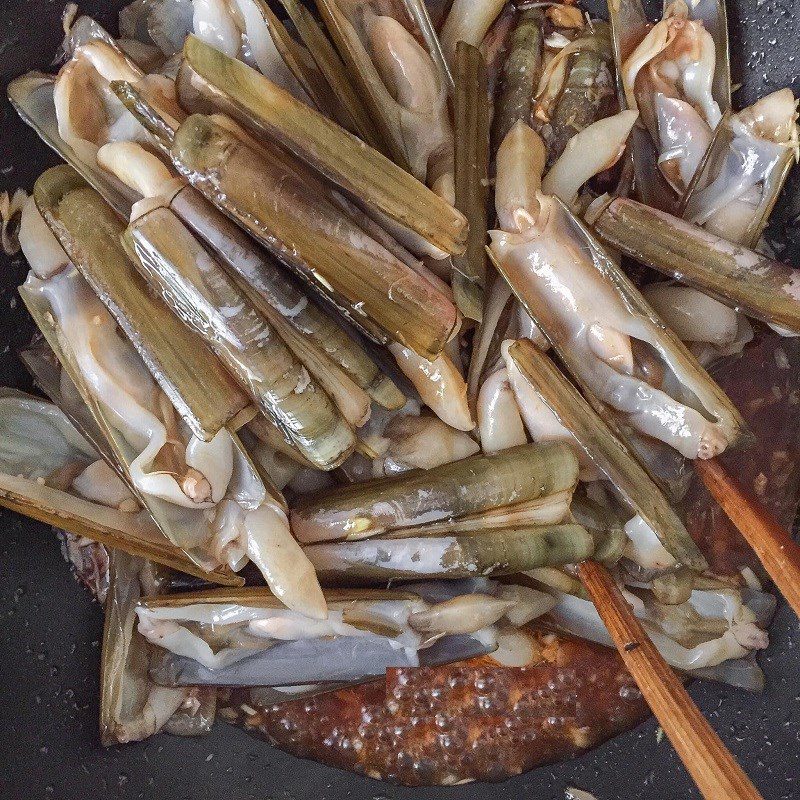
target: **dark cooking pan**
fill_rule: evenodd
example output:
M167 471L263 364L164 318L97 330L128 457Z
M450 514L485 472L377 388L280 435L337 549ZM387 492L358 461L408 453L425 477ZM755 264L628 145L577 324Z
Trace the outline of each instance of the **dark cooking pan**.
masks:
M101 609L69 575L53 536L44 526L2 510L2 548L0 566L0 797L5 798L184 798L315 798L365 798L455 797L466 800L485 797L562 798L567 785L591 791L600 800L666 800L699 796L677 757L652 720L577 759L542 768L500 784L476 784L437 789L402 789L286 755L220 722L209 737L192 740L160 735L141 744L101 749L98 732L98 671ZM770 632L772 646L760 660L767 677L767 689L759 696L711 683L696 683L689 689L700 707L767 800L800 798L800 715L798 697L800 643L796 616L781 602ZM17 118L5 98L7 80L31 68L46 68L60 38L61 2L48 0L3 0L0 16L0 65L3 101L0 129L0 190L32 186L35 176L57 160ZM798 0L729 0L734 83L743 84L735 99L740 106L786 84L800 92L800 66L796 33ZM16 289L26 272L21 258L3 260L0 278L0 384L29 389L31 384L14 353L32 334L32 325L19 306ZM80 8L113 30L120 1L87 0ZM796 169L776 218L779 225L797 216L800 181ZM782 231L790 261L800 265L800 233L786 225Z

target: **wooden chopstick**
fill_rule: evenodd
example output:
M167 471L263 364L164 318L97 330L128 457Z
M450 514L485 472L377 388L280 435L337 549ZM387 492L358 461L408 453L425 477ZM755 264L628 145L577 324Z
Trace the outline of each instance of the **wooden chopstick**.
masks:
M678 678L650 640L607 569L595 561L584 561L579 566L580 577L592 599L624 662L688 771L706 800L755 800L761 796L697 707Z
M717 459L694 460L694 466L706 487L714 499L719 504L753 550L784 597L800 617L800 546L792 539L790 534L753 494L747 492L741 484L729 474Z

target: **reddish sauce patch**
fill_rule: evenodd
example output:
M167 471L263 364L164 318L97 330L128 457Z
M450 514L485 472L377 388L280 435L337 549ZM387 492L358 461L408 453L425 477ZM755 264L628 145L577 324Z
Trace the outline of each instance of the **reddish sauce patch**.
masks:
M488 657L437 668L391 670L386 680L276 706L255 707L246 692L234 693L223 716L235 716L238 723L290 753L388 781L410 785L450 784L470 780L498 781L540 765L570 757L632 727L646 717L647 707L615 651L538 629L530 629L538 647L537 665L520 668L502 667Z
M797 512L800 484L800 467L797 462L800 442L800 341L765 333L739 357L727 361L712 373L743 415L756 441L749 446L726 453L720 458L726 468L787 526L791 526ZM742 567L749 566L759 573L761 569L755 555L718 505L711 498L699 479L695 477L688 493L686 522L689 531L708 559L712 571L722 575L737 574Z

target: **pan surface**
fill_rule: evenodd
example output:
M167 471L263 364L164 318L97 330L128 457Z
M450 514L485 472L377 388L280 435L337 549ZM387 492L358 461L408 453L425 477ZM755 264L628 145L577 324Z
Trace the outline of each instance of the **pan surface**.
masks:
M162 735L127 747L101 749L97 725L99 644L102 630L102 610L70 576L49 528L3 510L0 516L0 799L79 800L102 798L261 800L388 800L509 798L562 799L567 785L589 790L600 800L673 800L700 797L674 752L652 720L580 758L529 773L502 784L472 784L449 789L403 789L293 758L220 722L209 737L193 740ZM782 602L770 631L771 646L761 661L768 681L764 695L752 695L711 683L694 683L690 693L767 800L800 799L800 636L797 620ZM2 0L0 11L0 191L20 186L30 189L37 174L57 160L18 119L4 95L7 81L30 68L47 69L60 37L61 0ZM728 0L734 80L743 84L734 99L739 107L768 92L789 85L800 94L800 60L797 41L800 0ZM0 384L29 389L31 384L14 351L29 339L33 327L18 301L16 289L27 270L21 258L0 259ZM114 31L120 0L86 0L80 8ZM777 218L796 217L800 208L800 177L796 168L787 195L797 198L793 204L784 199ZM788 259L800 266L800 231L787 230ZM606 16L599 4L590 3L590 9Z

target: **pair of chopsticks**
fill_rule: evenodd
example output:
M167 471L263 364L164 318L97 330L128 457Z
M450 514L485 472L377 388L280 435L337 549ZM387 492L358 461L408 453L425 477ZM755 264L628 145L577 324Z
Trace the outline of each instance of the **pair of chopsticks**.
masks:
M586 561L579 566L579 574L625 664L682 761L706 800L736 800L761 796L687 693L683 685L650 640L607 569L596 562ZM800 548L772 514L731 476L716 459L694 462L696 470L710 493L744 537L792 608L800 617Z

